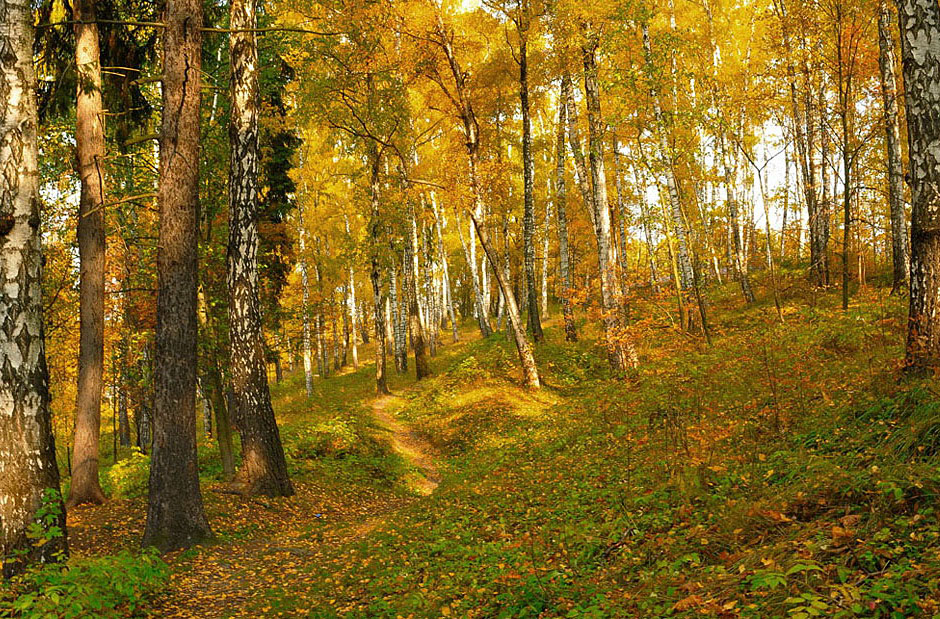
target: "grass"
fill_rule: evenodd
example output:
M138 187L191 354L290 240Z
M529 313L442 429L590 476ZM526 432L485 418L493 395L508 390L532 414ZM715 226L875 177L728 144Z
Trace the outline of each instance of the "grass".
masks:
M393 413L436 448L442 483L430 497L419 497L407 489L408 466L377 430L368 405L374 389L371 367L317 381L315 396L307 400L299 371L272 390L298 498L262 504L207 495L207 508L221 541L169 561L177 577L160 612L166 615L219 602L219 585L205 583L220 571L235 584L223 594L238 602L231 614L330 617L630 617L634 616L813 617L928 617L940 614L940 523L936 513L940 476L940 427L935 380L904 380L899 373L905 307L881 287L858 290L847 313L838 308L838 292L815 292L796 279L784 279L784 324L766 302L745 307L734 283L710 290L714 346L676 331L663 317L672 300L651 295L635 302L629 335L639 348L640 368L628 377L611 376L591 328L582 324L581 342L568 344L555 324L535 351L546 387L537 393L520 389L512 344L502 335L443 347L433 362L434 377L419 384L392 372L392 389L403 396Z

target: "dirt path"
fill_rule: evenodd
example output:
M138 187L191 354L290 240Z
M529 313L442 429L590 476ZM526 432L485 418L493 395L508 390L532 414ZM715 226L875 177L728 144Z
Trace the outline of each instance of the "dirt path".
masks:
M371 403L372 413L381 429L388 432L392 448L403 457L406 461L417 469L417 474L412 476L409 480L410 487L423 495L430 495L438 486L440 482L440 475L435 460L433 447L419 436L408 426L397 419L389 409L399 398L395 396L387 395L376 399Z

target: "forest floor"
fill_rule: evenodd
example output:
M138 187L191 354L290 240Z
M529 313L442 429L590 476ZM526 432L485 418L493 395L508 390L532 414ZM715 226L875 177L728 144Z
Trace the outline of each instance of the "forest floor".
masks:
M784 323L766 302L745 307L733 283L710 290L712 347L701 337L679 333L667 319L672 299L651 294L635 305L629 336L637 343L641 367L626 377L611 375L588 323L579 324L581 341L569 344L553 322L536 350L545 388L535 393L520 388L513 346L500 333L482 341L466 329L459 344L444 343L432 361L433 377L419 383L392 370L392 397L374 398L371 366L316 381L314 397L305 397L301 372L290 373L272 392L297 496L285 499L245 498L215 492L220 476L212 442L200 446L205 500L217 541L166 557L172 578L150 610L155 616L550 617L719 616L723 617L934 616L940 611L940 401L935 380L901 379L900 364L905 301L876 286L855 291L849 312L840 311L837 292L815 292L794 275L783 274ZM142 494L70 513L71 545L77 555L109 553L138 545L145 517ZM130 472L119 465L105 476L116 488Z

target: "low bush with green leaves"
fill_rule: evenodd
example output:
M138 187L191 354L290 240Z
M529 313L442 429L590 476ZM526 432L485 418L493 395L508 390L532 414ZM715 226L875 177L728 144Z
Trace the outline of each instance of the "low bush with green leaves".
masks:
M129 456L117 462L107 471L105 478L113 497L118 498L131 498L145 496L148 490L149 482L150 456L143 453L138 449L134 449Z
M137 555L126 551L113 556L77 559L61 564L49 564L29 571L10 584L8 597L0 597L0 617L46 618L51 617L113 617L132 616L142 611L167 584L170 570L155 550L149 550Z

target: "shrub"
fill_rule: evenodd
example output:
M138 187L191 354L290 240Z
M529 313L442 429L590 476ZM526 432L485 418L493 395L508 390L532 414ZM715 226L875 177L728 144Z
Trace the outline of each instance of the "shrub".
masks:
M111 467L105 475L109 483L113 497L127 498L143 496L147 493L149 485L150 457L136 448L130 456L118 462Z
M73 560L67 564L48 564L27 572L12 585L13 596L0 599L0 617L117 617L134 615L165 587L169 576L169 569L154 549L138 555L125 551L117 555Z

